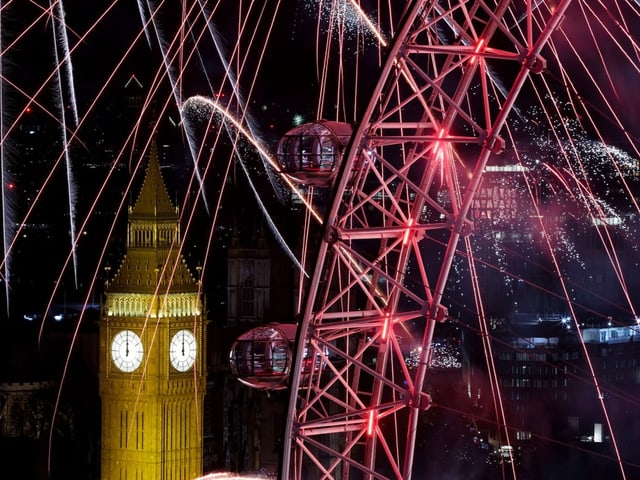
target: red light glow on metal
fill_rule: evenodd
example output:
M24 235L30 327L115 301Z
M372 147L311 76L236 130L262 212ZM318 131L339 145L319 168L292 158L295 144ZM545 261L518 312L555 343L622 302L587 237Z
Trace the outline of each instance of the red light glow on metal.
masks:
M372 436L375 426L375 414L373 410L369 411L369 416L367 426L367 434L368 436Z
M433 152L434 150L436 161L440 161L444 158L444 154L441 147L441 143L440 141L436 141L434 145ZM445 134L445 129L441 128L439 132L438 137L440 139L444 138Z
M388 334L390 321L390 317L388 313L383 324L383 331L382 329L381 339L384 341L386 341Z
M484 49L485 39L481 38L478 42L474 51L475 54L478 54L485 50ZM474 64L477 58L477 56L475 55L471 57L470 62L472 64Z
M403 246L407 244L409 239L409 235L411 231L411 228L410 228L413 224L413 220L414 219L410 218L407 225L408 228L406 230L404 234L403 242Z

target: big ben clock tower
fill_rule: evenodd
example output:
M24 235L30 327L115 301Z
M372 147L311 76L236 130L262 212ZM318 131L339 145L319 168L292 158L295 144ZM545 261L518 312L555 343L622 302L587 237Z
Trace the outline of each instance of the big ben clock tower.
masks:
M126 255L112 281L107 285L100 323L100 393L102 404L101 478L108 480L190 480L202 474L203 401L206 386L205 355L205 324L199 283L190 272L181 254L179 215L170 200L161 176L155 143L152 147L146 175L138 199L129 211Z

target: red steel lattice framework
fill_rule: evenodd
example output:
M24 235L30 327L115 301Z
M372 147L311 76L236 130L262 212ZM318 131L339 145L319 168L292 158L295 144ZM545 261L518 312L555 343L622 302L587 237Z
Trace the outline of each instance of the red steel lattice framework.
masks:
M441 304L459 239L474 229L467 216L488 159L502 150L501 130L529 74L544 70L543 48L571 2L559 1L552 9L546 2L520 1L407 1L369 104L353 136L336 181L297 339L297 353L293 371L281 476L284 480L308 478L339 479L411 479L418 415L431 401L423 391L434 327L448 313ZM409 336L423 348L417 368L408 368L400 339ZM309 375L310 366L321 366L321 374Z

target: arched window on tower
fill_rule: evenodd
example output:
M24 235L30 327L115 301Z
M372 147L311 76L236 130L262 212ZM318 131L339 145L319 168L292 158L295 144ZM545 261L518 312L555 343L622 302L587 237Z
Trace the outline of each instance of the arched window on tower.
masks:
M243 280L241 285L240 306L240 315L244 317L251 317L255 316L255 284L254 279L252 275L247 275Z

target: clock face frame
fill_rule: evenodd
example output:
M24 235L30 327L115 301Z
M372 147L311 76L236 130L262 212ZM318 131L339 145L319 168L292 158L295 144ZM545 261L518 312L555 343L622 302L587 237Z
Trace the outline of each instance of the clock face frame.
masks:
M111 345L111 354L114 365L121 371L128 373L133 372L139 367L142 362L144 351L143 345L139 336L131 330L122 330L114 335Z
M173 336L170 343L169 352L171 364L178 372L185 372L192 368L195 362L197 350L197 344L196 339L192 331L185 329L176 332Z

